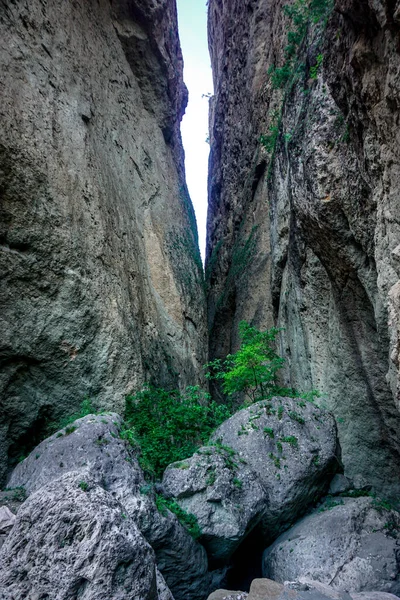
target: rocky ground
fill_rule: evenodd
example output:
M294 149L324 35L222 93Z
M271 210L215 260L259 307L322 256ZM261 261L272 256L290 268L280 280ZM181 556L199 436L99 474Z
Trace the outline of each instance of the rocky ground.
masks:
M197 600L230 598L270 599L277 598L341 598L386 600L400 593L400 571L398 557L400 541L400 515L387 502L374 498L340 474L340 452L334 420L329 413L299 399L273 398L240 410L218 428L207 446L201 447L192 457L167 467L162 482L154 486L146 482L138 461L137 451L123 437L123 421L117 413L90 415L78 420L41 442L12 472L0 509L0 589L4 600L52 597L55 592L60 600L77 597L89 600L110 597L126 600ZM254 579L249 592L228 592L221 587L232 579L232 570L237 570L244 583L247 575L236 559L246 541L256 535L261 552L252 552L250 557L263 579ZM198 521L199 537L195 541L175 507Z

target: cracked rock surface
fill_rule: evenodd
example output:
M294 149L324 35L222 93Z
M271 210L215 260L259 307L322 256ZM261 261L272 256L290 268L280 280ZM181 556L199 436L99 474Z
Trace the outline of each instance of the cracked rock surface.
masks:
M173 594L176 600L183 600L189 596L194 600L201 600L212 584L214 576L219 576L209 572L206 552L202 546L196 542L178 520L169 510L163 516L157 509L153 492L145 480L136 455L131 446L121 438L122 419L119 415L112 413L99 415L89 415L80 419L40 443L24 461L17 466L10 479L8 486L12 488L24 487L29 494L38 493L44 487L71 472L80 473L81 480L88 478L102 488L123 507L123 511L131 519L155 552L157 565Z
M276 540L263 554L263 575L279 582L313 580L328 585L338 591L368 592L372 590L400 595L400 563L399 558L400 536L400 515L395 511L387 508L378 501L368 497L335 499L324 505L318 510L300 521Z
M88 476L83 480L81 473L69 473L41 488L28 498L18 513L17 520L2 549L0 556L0 587L3 599L10 600L21 598L51 598L55 596L61 600L66 600L72 596L88 600L98 600L107 597L129 600L133 598L144 600L158 600L155 558L153 550L145 540L132 519L123 512L123 507L111 495L96 484L95 480Z
M0 425L0 483L21 455L29 452L46 430L46 423L77 412L83 399L90 397L98 408L122 411L125 395L145 381L156 380L158 385L184 386L198 381L199 367L206 362L206 327L203 277L193 210L185 182L179 124L186 102L175 0L81 0L76 1L4 0L0 1L0 70L1 74L0 195L0 352L2 359L0 386L3 419Z
M345 473L351 478L362 476L380 491L398 496L400 460L399 430L400 316L400 210L399 201L400 173L400 57L398 49L400 26L398 2L387 0L336 0L326 25L309 26L298 57L299 72L288 90L274 89L269 69L284 65L288 34L295 28L283 9L288 0L209 0L209 38L215 94L211 101L208 239L206 265L211 358L222 358L238 349L238 323L244 319L261 328L281 326L279 352L287 360L282 383L306 391L317 388L327 396L326 403L337 419ZM260 145L260 136L270 136L278 133L272 150ZM320 55L322 62L313 79L311 71Z

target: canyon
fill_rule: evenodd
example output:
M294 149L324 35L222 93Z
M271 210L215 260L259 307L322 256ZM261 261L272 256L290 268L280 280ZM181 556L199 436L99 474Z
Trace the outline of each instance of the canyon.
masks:
M208 0L208 36L214 84L210 105L207 247L204 270L200 257L196 221L186 182L180 124L187 102L175 0L0 0L0 485L0 597L6 600L34 599L135 600L202 600L279 598L385 600L400 596L400 477L400 155L400 0ZM161 479L151 475L137 434L124 413L126 396L147 386L184 391L187 386L201 386L218 404L225 401L220 383L206 380L204 365L238 351L242 320L261 330L276 328L276 353L285 360L279 376L280 394L231 411L193 455L167 465Z

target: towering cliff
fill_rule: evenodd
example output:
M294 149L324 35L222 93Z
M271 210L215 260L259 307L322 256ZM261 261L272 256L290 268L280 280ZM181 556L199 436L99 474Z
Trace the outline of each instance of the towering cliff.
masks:
M393 1L317 0L307 3L278 0L210 0L209 37L215 88L210 121L211 154L210 159L208 232L206 272L209 304L210 350L212 358L222 356L237 346L237 323L244 318L261 327L275 325L282 327L280 349L286 360L284 382L303 391L317 389L326 394L325 402L337 418L346 474L363 477L382 491L398 492L399 452L399 400L400 229L399 214L400 4Z
M205 300L195 218L185 183L179 124L186 102L186 90L182 81L182 59L177 33L175 0L82 0L18 1L0 0L0 263L1 267L0 310L0 480L4 474L8 455L11 462L25 449L32 448L47 422L76 410L85 397L91 397L99 407L121 409L125 393L147 380L177 385L194 384L206 356Z

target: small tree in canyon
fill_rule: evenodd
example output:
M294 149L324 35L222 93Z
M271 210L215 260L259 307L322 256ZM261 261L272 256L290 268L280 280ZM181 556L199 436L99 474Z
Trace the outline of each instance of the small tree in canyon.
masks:
M208 364L208 378L222 381L222 390L228 397L233 398L245 394L250 403L287 392L292 395L292 390L283 390L277 383L277 373L284 363L284 359L278 356L275 350L275 339L280 330L275 328L264 331L260 331L243 320L239 325L239 334L241 341L239 350L234 354L230 354L224 359L216 359Z

